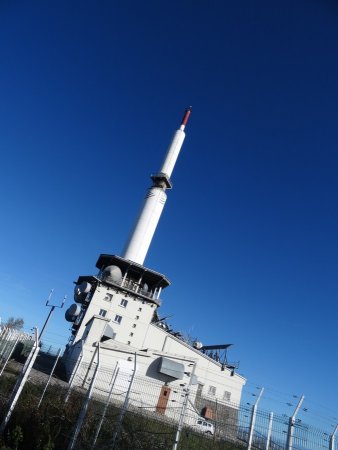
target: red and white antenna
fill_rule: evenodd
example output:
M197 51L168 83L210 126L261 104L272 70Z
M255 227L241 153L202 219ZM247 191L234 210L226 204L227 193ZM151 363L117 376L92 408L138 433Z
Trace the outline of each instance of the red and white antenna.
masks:
M159 173L151 176L153 183L147 194L142 208L128 242L122 255L123 258L128 259L137 263L143 264L165 204L167 197L165 190L172 188L170 178L185 138L185 129L192 109L190 106L186 110L180 125L179 129L175 132L163 163Z

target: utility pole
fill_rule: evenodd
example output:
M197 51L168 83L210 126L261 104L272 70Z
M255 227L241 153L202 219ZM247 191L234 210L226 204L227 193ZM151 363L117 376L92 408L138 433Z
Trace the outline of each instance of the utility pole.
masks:
M249 433L248 441L248 445L247 450L251 450L253 437L255 424L256 417L258 404L264 391L264 387L262 387L260 392L256 401L254 405L253 404L251 419Z
M39 344L41 343L41 339L47 325L53 312L54 312L55 308L63 308L64 305L67 297L65 295L62 302L60 306L56 305L53 305L49 303L53 294L54 290L53 288L50 292L50 293L46 302L46 306L47 306L51 308L46 319L44 324L41 330L39 337Z
M295 423L295 419L298 412L304 400L305 396L303 395L302 395L299 401L293 414L289 419L288 433L287 437L287 441L286 450L292 450L293 446L293 442Z

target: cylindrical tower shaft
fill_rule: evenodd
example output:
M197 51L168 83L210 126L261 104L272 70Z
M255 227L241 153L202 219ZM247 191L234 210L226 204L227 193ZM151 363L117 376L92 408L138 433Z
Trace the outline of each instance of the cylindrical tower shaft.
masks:
M183 143L185 136L184 130L191 112L191 107L186 110L179 128L174 135L159 173L152 176L153 186L149 189L137 220L124 251L122 256L125 258L140 264L143 264L146 256L166 201L167 196L165 192L167 188L172 188L170 178Z
M149 189L145 199L139 216L126 248L122 256L127 259L131 260L140 264L143 264L145 258L158 223L167 198L165 191L161 188L153 187Z

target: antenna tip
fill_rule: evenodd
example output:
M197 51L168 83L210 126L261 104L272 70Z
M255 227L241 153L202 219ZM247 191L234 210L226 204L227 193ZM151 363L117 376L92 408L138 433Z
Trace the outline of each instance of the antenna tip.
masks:
M186 108L185 113L182 120L181 125L187 126L186 125L187 123L192 110L192 106L190 106Z

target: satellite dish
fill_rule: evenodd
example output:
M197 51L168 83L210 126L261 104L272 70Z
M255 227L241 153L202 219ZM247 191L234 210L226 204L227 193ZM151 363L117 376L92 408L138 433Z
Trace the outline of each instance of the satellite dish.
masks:
M194 341L196 342L193 342L193 347L196 349L200 350L203 346L204 345L200 342L198 341Z
M149 291L149 287L147 283L144 283L142 287L141 292L145 294Z
M120 283L122 279L122 272L120 268L118 266L114 265L110 265L105 268L103 272L103 276L107 281L111 281L115 283Z
M80 306L76 304L72 304L67 310L65 314L65 319L70 322L74 322L79 314L80 314L81 308Z
M76 285L74 289L74 300L79 303L82 303L85 299L90 291L92 287L93 286L89 283L85 281L80 284Z

